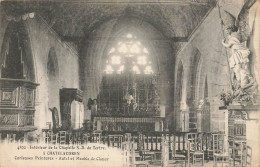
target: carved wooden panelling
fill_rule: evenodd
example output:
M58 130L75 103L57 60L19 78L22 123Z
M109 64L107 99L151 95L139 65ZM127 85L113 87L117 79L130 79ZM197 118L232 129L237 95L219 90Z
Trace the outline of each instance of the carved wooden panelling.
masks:
M35 91L37 85L38 87L38 84L26 80L18 79L12 79L0 78L0 86L1 84L0 91L0 124L1 130L6 131L19 131L20 129L31 131L37 129L34 127L35 99Z
M34 107L34 105L35 91L32 89L22 87L19 87L15 88L2 88L0 91L0 104L1 106L10 107L30 108Z
M25 108L26 104L26 88L24 87L20 87L20 91L19 106L21 108Z
M34 123L34 119L33 115L19 114L1 114L0 117L0 125L13 125L26 126L31 125L31 127Z
M7 114L9 115L0 115L0 125L17 125L18 123L18 115L11 115Z
M1 100L0 103L1 106L16 107L18 107L18 88L14 89L16 88L11 89L13 88L2 88L0 91L0 97L1 95L0 100Z
M19 125L22 126L29 125L33 125L34 122L33 115L19 115Z
M32 89L26 89L26 107L34 107L34 96L35 98L34 94L34 90Z

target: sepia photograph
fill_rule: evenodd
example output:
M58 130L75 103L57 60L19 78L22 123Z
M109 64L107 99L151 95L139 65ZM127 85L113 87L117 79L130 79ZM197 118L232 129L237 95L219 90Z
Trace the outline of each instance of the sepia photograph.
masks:
M260 94L259 90L260 76L260 0L255 0L0 0L0 167L164 167L260 167Z

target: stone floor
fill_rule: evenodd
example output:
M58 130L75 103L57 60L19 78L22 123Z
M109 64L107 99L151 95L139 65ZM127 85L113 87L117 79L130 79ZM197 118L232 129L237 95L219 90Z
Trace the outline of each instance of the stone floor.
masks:
M169 167L185 167L185 165L186 164L174 163L170 162L168 166ZM213 167L213 161L208 161L210 162L205 162L203 166L204 167ZM222 163L218 163L216 167L229 167L229 164ZM196 164L191 164L190 167L202 167L202 163L197 162ZM150 164L147 166L152 167L161 167L161 164ZM188 167L188 165L186 165L186 167ZM140 167L142 166L141 164ZM139 167L139 165L137 166Z

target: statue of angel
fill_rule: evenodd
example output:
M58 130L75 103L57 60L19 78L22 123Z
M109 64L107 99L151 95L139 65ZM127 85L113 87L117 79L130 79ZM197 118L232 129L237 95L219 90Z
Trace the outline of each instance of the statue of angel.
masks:
M249 59L250 51L247 47L245 43L248 39L250 34L248 19L248 15L249 5L245 4L238 16L237 20L233 15L226 11L222 15L222 22L224 30L226 34L226 39L223 39L222 42L223 46L230 49L230 54L228 59L229 63L229 66L231 74L231 78L233 93L234 97L239 101L245 95L249 96L258 91L257 84L255 80L252 76L250 72L249 65Z

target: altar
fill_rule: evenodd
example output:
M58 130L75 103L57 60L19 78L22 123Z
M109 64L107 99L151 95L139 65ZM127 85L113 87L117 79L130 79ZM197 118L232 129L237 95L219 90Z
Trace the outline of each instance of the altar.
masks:
M118 51L112 49L108 56L110 57L106 63L100 86L99 92L96 98L88 100L88 109L91 110L91 120L93 123L94 130L110 131L117 132L122 132L163 131L165 115L165 105L160 104L160 95L159 74L153 71L151 62L147 62L148 54L145 48L143 51L142 56L138 55L130 55L121 51L119 46ZM128 35L125 44L131 48L134 40L132 36ZM123 55L120 58L117 54L119 53ZM113 69L119 69L116 71Z
M89 102L89 108L92 113L92 119L94 130L110 131L119 132L131 132L154 131L163 131L165 112L165 107L162 105L160 105L160 99L157 86L156 76L152 75L140 75L128 73L129 74L121 75L117 74L113 75L108 75L103 78L102 86L102 90L96 99L91 102L91 99Z

